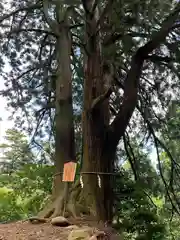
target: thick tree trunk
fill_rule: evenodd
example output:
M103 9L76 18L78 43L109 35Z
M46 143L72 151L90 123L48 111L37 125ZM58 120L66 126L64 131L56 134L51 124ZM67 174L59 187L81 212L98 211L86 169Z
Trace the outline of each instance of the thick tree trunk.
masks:
M82 172L93 172L88 174L84 173L83 175L84 183L84 189L86 189L86 198L91 204L90 208L93 215L101 220L109 220L109 216L110 212L107 209L107 203L109 196L111 196L110 192L111 190L109 185L110 177L111 176L102 174L97 175L96 172L112 172L112 161L109 157L111 154L110 150L106 144L107 139L106 128L109 122L108 119L108 104L104 103L95 109L92 109L92 104L94 99L103 94L103 86L101 70L101 63L100 52L97 43L97 48L93 54L87 57L86 67L85 72L84 95L83 123L83 163ZM98 178L102 179L101 180L101 186L98 185ZM105 195L105 190L107 191Z
M88 1L88 3L85 7L86 11L86 43L87 53L84 59L84 105L82 118L83 132L83 166L82 168L84 184L84 192L82 192L82 197L90 211L89 213L94 216L98 220L102 220L104 221L111 220L112 216L112 201L111 203L112 189L110 183L111 177L107 174L96 174L96 172L103 173L111 172L113 169L113 159L116 149L111 150L107 144L108 140L107 131L106 131L109 124L109 117L108 100L105 100L96 107L93 107L94 101L104 94L106 89L105 88L104 78L102 70L102 64L100 36L96 31L97 31L96 25L99 17L97 8L92 15L89 13L94 1Z
M54 181L53 196L53 204L50 204L50 209L47 208L46 214L42 215L44 217L62 215L64 211L69 216L77 217L83 214L93 217L94 220L108 221L112 219L112 197L111 176L103 173L109 173L113 171L113 165L116 148L116 146L112 148L108 141L108 133L107 129L109 125L109 104L108 99L103 99L100 104L94 104L100 97L104 95L106 91L105 77L103 73L101 51L100 35L96 33L96 26L98 19L97 8L93 16L86 10L86 32L85 37L87 41L86 47L88 54L85 54L84 61L84 99L82 119L83 135L83 162L81 180L83 187L81 187L79 182L73 184L69 190L68 201L64 204L67 199L67 189L62 182L62 175L58 173L63 171L63 166L66 161L73 160L75 156L74 145L74 135L72 113L71 71L70 66L70 40L66 27L61 31L61 35L59 39L59 67L56 85L56 156L55 163L56 173ZM88 8L91 6L90 2L87 7Z

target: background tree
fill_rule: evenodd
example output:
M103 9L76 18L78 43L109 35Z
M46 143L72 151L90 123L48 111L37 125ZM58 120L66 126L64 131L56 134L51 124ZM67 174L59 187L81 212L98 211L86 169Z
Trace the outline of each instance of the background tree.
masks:
M0 145L1 157L1 169L3 172L7 172L11 173L17 170L22 168L26 164L35 162L35 157L31 150L25 135L21 132L14 128L12 129L8 129L4 138L5 143L4 143Z

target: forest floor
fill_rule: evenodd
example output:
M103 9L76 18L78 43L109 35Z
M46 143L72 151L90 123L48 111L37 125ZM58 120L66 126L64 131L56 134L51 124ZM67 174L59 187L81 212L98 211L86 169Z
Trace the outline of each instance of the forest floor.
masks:
M74 229L73 226L77 228L83 229L85 227L95 228L99 227L97 226L97 222L91 221L85 221L84 219L78 220L70 219L71 225L67 227L63 227L53 226L50 222L46 223L33 224L28 221L21 221L10 223L4 224L0 224L0 240L51 240L63 240L68 239L68 236L70 232Z
M30 222L26 222L18 221L20 222L5 224L0 224L0 240L51 240L63 240L67 239L68 235L72 229L65 227L61 227L53 226L49 223L39 224L31 224Z
M68 238L69 233L74 229L79 229L84 230L84 228L90 227L92 230L97 229L106 233L110 240L116 240L123 239L117 235L117 232L112 228L102 227L101 223L97 224L97 222L86 220L70 219L71 225L67 227L64 227L54 226L49 222L45 223L33 224L28 221L21 221L10 223L4 224L0 224L0 240L67 240ZM95 239L97 238L92 238Z

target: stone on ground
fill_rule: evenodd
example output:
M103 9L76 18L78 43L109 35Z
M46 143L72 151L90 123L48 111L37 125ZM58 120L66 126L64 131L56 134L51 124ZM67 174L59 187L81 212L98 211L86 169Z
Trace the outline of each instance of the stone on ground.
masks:
M68 237L68 240L97 240L101 239L118 240L122 240L123 238L119 236L113 228L111 228L105 227L105 228L101 230L97 228L89 227L83 227L80 229L75 229L71 231Z
M65 227L70 225L69 221L65 218L62 216L57 216L59 217L52 218L51 223L52 225L56 226Z
M75 229L79 229L80 228L76 225L69 225L71 226L67 226L66 228L71 230Z
M92 228L86 227L88 228L84 228L73 230L71 231L68 237L68 240L89 240L92 235Z

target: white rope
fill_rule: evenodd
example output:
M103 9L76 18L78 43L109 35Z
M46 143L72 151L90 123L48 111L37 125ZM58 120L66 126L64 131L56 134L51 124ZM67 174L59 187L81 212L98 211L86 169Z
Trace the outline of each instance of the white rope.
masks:
M99 175L97 175L98 183L99 188L101 188L101 179Z
M81 188L85 187L84 186L82 175L81 174L80 179Z

